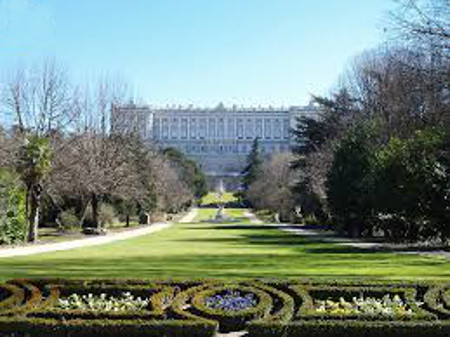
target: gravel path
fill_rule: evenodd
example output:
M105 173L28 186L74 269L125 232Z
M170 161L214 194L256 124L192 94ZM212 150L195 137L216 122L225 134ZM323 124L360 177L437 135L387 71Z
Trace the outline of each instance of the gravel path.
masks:
M428 251L408 249L390 244L375 242L367 242L349 238L340 237L333 234L325 234L320 231L309 229L304 229L299 226L283 223L273 223L267 225L276 227L283 231L291 233L295 235L314 237L321 241L333 243L342 246L366 250L381 250L392 251L393 253L406 254L411 254L425 256L438 256L443 258L450 259L450 252L442 250ZM251 223L256 223L261 224L262 222L250 211L246 211L245 215L250 219Z
M257 218L255 214L248 210L246 210L244 214L244 216L248 217L249 218L251 223L258 224L262 224L263 222L259 219Z
M183 223L192 223L197 215L198 211L198 208L193 208L178 222Z
M0 249L0 258L34 255L43 253L68 250L85 247L95 246L128 239L150 234L170 227L173 223L156 223L142 228L134 229L118 233L114 233L103 236L98 236L63 242L56 243L40 244L29 246ZM197 209L195 208L189 211L179 222L191 222L195 217L197 213Z

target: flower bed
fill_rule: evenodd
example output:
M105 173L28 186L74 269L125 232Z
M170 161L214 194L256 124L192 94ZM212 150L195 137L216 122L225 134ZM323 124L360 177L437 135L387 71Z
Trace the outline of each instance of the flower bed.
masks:
M209 309L218 310L230 311L234 312L237 311L246 310L255 307L257 303L257 299L253 293L248 293L244 294L239 291L234 290L229 290L222 293L216 294L210 297L204 299L206 305Z
M374 320L390 320L433 319L434 315L421 309L423 303L417 300L417 290L412 287L348 286L292 286L291 288L300 296L303 298L303 304L297 313L296 317L304 319L334 319L338 318L345 319Z
M141 311L147 308L150 302L149 298L134 297L130 292L124 292L118 297L106 295L108 294L103 293L98 296L92 294L84 295L79 295L75 293L66 298L59 298L55 307L58 308L68 310L75 310L98 311L107 312L114 311L112 312L129 311Z
M441 284L386 282L337 282L329 283L311 280L307 281L275 282L253 281L231 282L193 280L184 282L132 280L16 280L0 286L0 337L129 336L213 337L219 329L223 332L245 330L250 331L248 337L265 337L271 336L296 337L300 336L329 337L358 336L373 337L450 336L449 285Z
M326 300L318 300L314 301L313 308L312 310L318 313L328 314L332 315L336 314L341 315L369 315L385 317L412 317L413 312L397 293L395 296L386 295L381 299L369 297L353 297L351 301L347 301L341 296L337 302L330 299Z

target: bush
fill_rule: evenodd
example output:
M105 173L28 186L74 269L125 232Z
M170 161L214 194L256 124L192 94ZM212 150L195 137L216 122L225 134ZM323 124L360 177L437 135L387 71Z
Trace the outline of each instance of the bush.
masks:
M450 335L450 321L440 322L397 322L387 321L383 322L343 321L338 320L332 321L300 321L283 324L259 322L248 325L249 337L351 337L357 337L361 336L368 337L447 337Z
M107 228L119 223L114 207L112 205L105 203L101 203L100 206L98 213L98 219L100 227L105 228ZM92 208L93 207L89 206L86 212L85 221L85 223L89 224L93 224L93 219Z
M63 230L68 232L80 230L81 228L80 220L75 213L75 209L68 209L70 210L62 211L59 216L59 220L61 224Z
M450 173L445 165L442 155L445 145L444 133L433 129L426 131L417 132L410 139L404 140L392 138L388 145L382 148L377 155L377 166L375 183L373 208L379 216L378 218L379 226L392 241L414 241L430 239L439 239L445 244L450 234Z
M218 329L223 332L228 331L249 330L249 337L281 336L285 337L308 336L324 337L365 336L373 337L448 336L450 332L449 297L449 285L440 283L415 283L376 281L364 282L353 281L343 282L328 282L313 280L282 282L267 282L256 280L226 283L212 280L167 281L157 280L101 280L14 280L0 287L0 336L17 337L66 336L183 336L214 336ZM359 314L360 313L342 314L327 312L318 313L310 311L312 301L343 298L348 299L359 296L381 298L386 295L398 295L414 314L407 317ZM149 305L141 310L108 311L61 308L56 305L59 298L66 298L74 294L99 296L104 293L106 298L116 297L124 292L129 292L133 297L150 298ZM221 295L228 291L235 291L237 297L252 294L256 300L236 310L230 302L215 302L218 306L211 306L209 300L216 295ZM426 302L422 307L416 302Z
M361 236L365 230L370 230L369 226L372 211L370 203L371 189L371 179L374 168L374 161L375 155L373 135L373 131L371 127L367 125L358 125L348 131L335 147L333 163L328 173L326 185L329 204L333 218L340 229L346 232L352 236Z
M26 234L25 191L20 186L15 175L8 171L4 170L0 170L0 244L13 244L23 242Z
M68 337L72 336L83 337L115 337L122 336L145 337L215 337L217 329L217 323L206 321L150 320L116 320L112 321L108 320L94 320L90 321L80 320L70 320L64 321L34 318L35 319L19 318L0 318L0 336L11 337L23 336L32 337Z
M99 221L100 225L104 228L110 227L118 223L118 221L115 210L111 205L103 203L100 207L99 212Z

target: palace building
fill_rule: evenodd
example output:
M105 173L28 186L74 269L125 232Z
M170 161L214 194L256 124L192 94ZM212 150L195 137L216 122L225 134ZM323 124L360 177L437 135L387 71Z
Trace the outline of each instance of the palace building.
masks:
M317 114L317 108L312 105L301 107L279 108L241 108L234 106L228 109L220 103L216 108L206 109L187 107L166 108L162 109L141 106L131 103L113 109L111 117L113 131L122 133L137 132L141 138L162 147L175 147L196 161L210 178L218 178L231 181L240 174L245 166L245 161L255 137L259 139L261 151L266 157L278 152L290 151L291 143L291 129L295 123L295 117L303 115L312 115Z

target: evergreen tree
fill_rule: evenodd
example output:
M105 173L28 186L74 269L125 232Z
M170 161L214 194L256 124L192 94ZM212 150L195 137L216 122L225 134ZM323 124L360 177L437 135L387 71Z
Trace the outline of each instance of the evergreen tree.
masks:
M263 160L261 156L258 138L255 138L253 142L251 150L247 158L247 165L242 173L242 187L243 191L247 191L252 183L255 182L262 169Z

